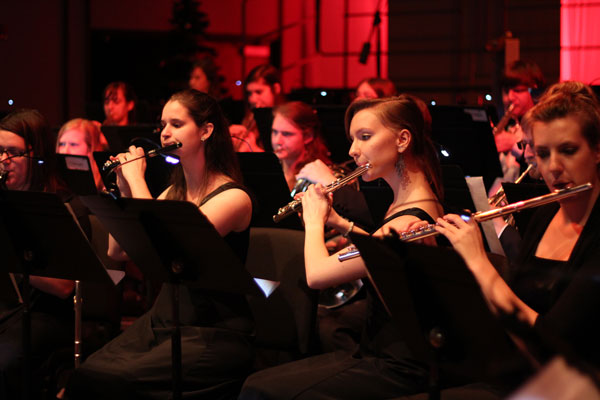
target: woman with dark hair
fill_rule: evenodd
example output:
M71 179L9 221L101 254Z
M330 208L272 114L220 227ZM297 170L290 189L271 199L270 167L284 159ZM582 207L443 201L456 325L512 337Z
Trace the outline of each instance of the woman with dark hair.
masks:
M0 165L6 174L5 187L10 190L56 192L60 187L56 178L54 145L46 119L38 111L25 109L11 113L0 121ZM30 284L34 288L31 295L31 372L35 372L34 377L39 375L39 368L53 351L73 343L73 319L72 302L68 299L74 288L73 281L35 276L30 276ZM19 398L22 388L22 304L15 302L11 304L0 302L0 398ZM38 397L41 383L39 378L32 381L31 394Z
M106 118L102 125L112 125L121 126L132 125L136 123L136 115L137 97L131 85L124 82L119 81L109 83L103 91L103 98L104 110Z
M158 198L190 201L196 205L243 261L247 250L252 204L249 196L239 182L240 173L224 117L215 99L203 93L189 89L173 95L163 107L161 141L163 146L179 142L183 145L173 153L180 157L180 167L175 171L171 185ZM223 294L185 286L180 288L180 304L182 340L182 386L184 397L233 398L242 380L250 370L253 362L253 350L251 339L253 324L248 305L243 295ZM171 339L172 285L165 282L153 307L122 334L92 355L75 372L67 388L68 398L167 398L172 390ZM117 182L123 197L151 198L144 176L145 162L143 158L134 162L123 164L117 172ZM128 259L115 240L110 237L109 256L119 259ZM132 146L127 153L120 154L115 158L122 162L143 155L143 150Z
M37 110L23 109L10 114L0 121L0 129L2 133L2 138L4 143L0 144L4 150L3 154L5 157L3 163L5 169L9 172L6 184L9 190L25 190L54 192L59 188L56 172L56 160L54 146L51 136L50 130L45 118ZM13 154L8 154L8 150Z
M396 87L392 81L385 78L372 77L361 80L357 86L355 96L355 100L388 97L397 95L397 91Z
M246 380L240 399L320 399L342 397L346 399L385 399L400 395L420 392L426 388L426 367L411 358L410 352L371 285L366 281L369 313L360 346L355 352L336 352L313 357L255 373ZM401 232L420 220L432 221L442 214L439 167L434 147L424 128L423 116L418 106L410 97L400 96L386 99L360 100L351 104L346 113L346 129L352 142L349 153L359 167L369 163L372 167L362 176L367 182L382 177L393 189L394 197L384 219L372 234L380 235L392 229ZM311 186L302 198L303 216L305 227L305 263L307 282L310 287L320 289L367 277L364 261L360 257L340 262L337 253L330 256L324 243L324 225L330 225L342 233L358 230L353 223L340 217L330 207L330 199L321 184Z
M264 151L254 117L251 110L256 108L274 107L284 102L279 71L271 65L267 64L262 64L252 69L246 78L245 85L245 97L248 108L241 125L231 125L230 130L236 151Z
M284 175L291 191L294 187L297 179L296 175L304 165L317 159L326 164L331 164L328 155L328 151L321 136L319 119L315 110L306 104L299 101L295 101L282 104L273 110L273 119L271 139L273 151L281 163Z
M211 57L203 57L194 62L190 73L189 86L191 88L210 95L217 99L221 99L223 92L217 66Z

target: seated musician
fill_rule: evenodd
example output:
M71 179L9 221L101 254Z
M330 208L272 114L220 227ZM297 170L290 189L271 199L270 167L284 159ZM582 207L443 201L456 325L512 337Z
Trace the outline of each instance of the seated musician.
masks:
M596 367L600 365L600 349L596 336L600 323L597 313L600 302L600 284L597 277L600 272L600 203L600 105L588 86L576 82L564 82L551 87L546 95L524 117L523 126L532 146L538 169L550 191L573 187L590 182L594 189L539 207L523 237L520 255L507 280L501 277L486 256L479 231L474 221L466 222L456 215L451 214L438 219L438 231L447 237L480 284L482 292L492 311L501 316L513 318L515 323L536 328L542 337L562 342L562 348L567 349L578 358ZM538 349L530 347L532 354L539 355ZM546 360L541 356L538 360L541 364Z
M11 190L54 192L62 188L56 178L56 166L54 145L46 119L37 110L19 110L8 115L0 121L0 166L6 174L4 184L6 189ZM75 287L73 281L35 276L30 276L30 284L34 289L31 295L31 371L33 379L29 388L30 395L34 398L41 396L41 388L40 367L53 351L73 344L73 307L70 295ZM0 307L0 399L21 398L23 373L22 330L22 320L23 306L16 300L10 304L1 302ZM14 285L22 292L20 276L14 274ZM3 279L10 279L7 274Z
M273 151L281 163L284 176L291 192L297 184L297 174L305 164L317 160L327 164L331 163L328 156L328 151L320 134L320 122L316 112L308 105L299 101L295 101L282 104L273 110L274 119L273 119L271 140Z
M104 151L108 149L108 144L100 129L99 124L93 121L80 118L76 118L67 122L62 126L57 135L56 152L60 154L67 154L87 156L89 159L97 189L100 191L104 188L101 175L93 157L93 152L100 151Z
M280 75L279 71L271 65L267 64L261 64L252 69L246 78L244 85L246 99L248 108L241 124L232 124L229 128L233 141L235 151L242 152L262 152L264 150L252 109L259 108L275 107L284 101Z
M534 93L542 91L546 87L546 82L542 72L538 65L529 61L517 60L509 65L506 69L503 78L503 101L505 108L505 114L494 130L494 137L502 169L503 176L496 179L489 191L490 197L499 189L501 182L514 182L527 167L523 154L521 143L523 139L523 131L521 125L521 121L526 112L533 107L537 99Z
M249 227L252 211L251 199L240 183L240 173L225 119L215 99L196 90L188 89L173 95L163 108L161 142L163 146L179 142L183 145L172 153L180 157L180 167L175 169L171 184L157 199L186 200L196 205L242 260L245 259L249 236ZM242 380L249 372L254 360L251 336L254 326L245 296L220 293L182 286L180 290L180 307L182 359L182 388L184 397L225 398L234 397ZM172 297L173 285L165 282L152 309L137 320L119 336L88 358L75 372L67 387L67 397L72 398L144 398L166 399L172 391L171 334ZM143 149L133 146L116 157L122 164L117 173L117 182L123 197L152 198L144 177L146 164ZM111 236L109 253L113 258L126 259L127 255ZM123 163L134 158L140 158L135 162Z
M367 281L368 315L360 346L356 351L328 353L257 372L249 377L242 388L241 399L314 399L318 398L381 399L424 391L427 386L426 367L415 361L370 284ZM426 130L423 116L416 102L410 97L401 95L397 97L356 101L350 106L346 114L346 126L352 143L349 153L359 167L369 163L372 167L362 176L367 182L381 177L390 185L394 194L393 201L374 235L380 235L392 228L398 231L406 231L410 224L422 220L431 221L442 215L439 164L434 147ZM342 232L358 230L351 222L340 217L330 206L330 196L324 193L323 185L311 185L302 199L305 228L305 266L309 286L319 289L366 277L367 273L364 262L360 257L340 262L337 254L329 255L324 238L324 228L326 224Z

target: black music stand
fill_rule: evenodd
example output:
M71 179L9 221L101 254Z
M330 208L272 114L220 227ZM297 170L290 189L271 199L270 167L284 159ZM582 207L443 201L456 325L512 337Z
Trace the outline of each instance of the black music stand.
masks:
M77 195L92 195L97 193L97 189L89 158L86 156L62 154L57 154L58 169L59 174L71 192Z
M284 177L282 169L278 159L273 153L253 153L239 152L237 154L243 176L244 183L247 188L251 190L255 200L254 209L254 213L251 225L257 227L269 227L302 230L302 225L300 220L297 215L292 215L278 223L273 222L273 215L276 214L279 208L284 206L293 200L290 195L290 192Z
M260 138L263 144L263 147L266 152L272 152L273 150L271 142L271 137L272 123L274 118L273 115L273 108L269 107L265 107L261 108L256 108L252 109L252 111L256 124Z
M496 177L502 176L502 171L488 115L488 110L480 107L444 106L437 105L428 107L432 117L432 138L439 151L440 164L452 164L459 165L467 176L482 176L487 190L492 185Z
M173 391L173 399L181 399L181 336L179 323L179 284L213 291L254 295L263 295L251 276L212 225L193 203L182 201L122 198L115 200L111 197L87 196L81 200L92 211L130 257L142 270L146 275L157 281L173 283L172 309L174 327L172 335Z
M24 398L29 398L30 367L31 353L30 343L31 337L30 290L29 279L31 275L71 280L88 281L113 285L117 284L125 273L106 270L88 242L84 234L63 202L56 194L50 193L22 191L0 191L0 250L3 255L3 264L6 272L22 274L23 328L24 380L23 384ZM80 268L83 264L87 268Z
M402 242L397 239L379 239L357 234L351 234L352 241L360 251L375 289L416 359L426 363L430 366L430 399L439 399L439 371L444 371L455 377L504 383L508 379L515 379L514 372L528 367L525 357L513 345L499 320L491 314L475 279L456 252L451 249Z

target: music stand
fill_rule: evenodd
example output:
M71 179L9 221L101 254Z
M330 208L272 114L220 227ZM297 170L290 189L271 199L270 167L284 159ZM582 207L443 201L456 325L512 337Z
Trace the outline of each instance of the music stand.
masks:
M83 203L92 211L128 255L146 275L157 281L173 283L172 311L174 327L172 335L173 399L181 399L181 338L179 322L179 284L213 291L253 295L262 295L261 291L243 265L220 236L213 226L194 204L184 201L121 198L116 200L110 197L88 196L82 198Z
M283 174L280 162L273 153L255 153L239 152L237 154L243 176L244 184L252 193L254 197L254 213L251 225L255 227L266 227L283 228L299 230L303 230L301 222L297 215L292 215L278 223L273 222L273 215L277 213L278 209L284 206L293 200Z
M271 137L272 123L274 118L273 115L273 108L269 107L264 107L262 108L255 108L251 110L253 114L261 141L263 143L263 147L266 152L272 152L273 150L271 142Z
M110 150L120 152L128 148L130 144L140 142L149 140L155 143L160 143L160 132L155 124L141 124L139 125L115 126L102 126L101 130L107 140Z
M383 240L357 234L351 234L352 242L357 246L367 267L369 278L392 319L417 360L427 363L430 367L430 398L439 398L438 370L447 371L453 376L481 380L497 380L501 382L512 377L516 368L520 370L527 364L525 358L510 341L499 320L491 314L475 279L456 252L451 249L402 242L396 239Z
M117 284L125 273L118 271L110 271L105 269L70 212L59 197L52 193L21 191L0 191L0 250L3 255L3 264L6 272L22 274L23 326L24 380L23 385L24 397L29 399L30 363L31 358L30 337L30 290L29 279L31 275L69 280L90 281L113 285ZM79 268L83 264L87 268Z
M429 110L432 117L432 139L437 145L440 152L440 164L454 164L459 165L467 176L482 176L487 190L492 185L496 177L502 176L502 171L486 108L477 107L447 106L430 106Z
M59 174L71 192L78 195L92 195L97 193L97 188L95 184L94 177L90 163L89 158L86 156L62 154L57 154L58 166L58 170Z

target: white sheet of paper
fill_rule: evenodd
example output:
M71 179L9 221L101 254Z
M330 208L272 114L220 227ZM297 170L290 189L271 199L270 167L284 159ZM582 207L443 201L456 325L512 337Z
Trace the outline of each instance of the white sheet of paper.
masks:
M482 177L465 177L474 204L476 208L476 211L487 211L491 209L487 196ZM498 238L492 220L482 222L481 225L490 250L490 252L504 256L505 254Z
M273 281L257 278L253 278L256 283L263 292L264 293L266 298L268 298L273 292L280 284L281 283L277 281Z

